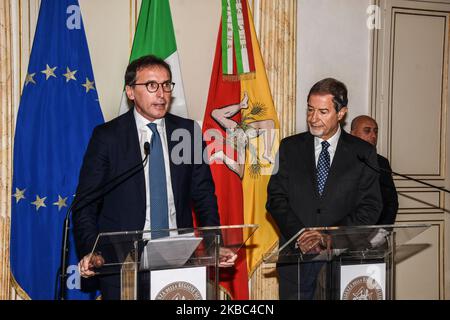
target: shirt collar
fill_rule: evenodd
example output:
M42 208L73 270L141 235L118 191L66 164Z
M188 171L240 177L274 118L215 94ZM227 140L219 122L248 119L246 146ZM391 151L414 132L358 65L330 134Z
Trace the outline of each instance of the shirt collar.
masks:
M336 149L339 138L340 138L341 132L342 131L340 125L338 125L338 128L335 134L327 140L329 143L331 148ZM321 149L321 143L325 140L323 139L318 137L314 137L314 141L315 145L316 148L320 146Z
M135 107L133 112L136 121L136 125L138 129L145 127L151 122L140 114L139 111L138 113ZM159 119L157 119L153 121L159 128L164 129L165 125L165 119L163 118Z

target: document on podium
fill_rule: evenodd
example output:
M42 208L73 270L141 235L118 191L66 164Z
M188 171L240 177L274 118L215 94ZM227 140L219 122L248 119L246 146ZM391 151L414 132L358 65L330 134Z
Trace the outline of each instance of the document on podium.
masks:
M143 270L156 269L177 268L184 265L192 255L202 240L204 238L198 237L174 236L176 237L167 237L149 240L145 246L141 256L140 269Z

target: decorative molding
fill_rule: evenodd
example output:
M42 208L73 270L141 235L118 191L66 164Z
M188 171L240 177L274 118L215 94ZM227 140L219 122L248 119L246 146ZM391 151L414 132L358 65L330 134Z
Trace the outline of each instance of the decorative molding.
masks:
M399 17L425 17L442 19L443 36L442 43L442 64L441 68L443 75L441 82L441 103L439 111L439 115L440 123L434 127L437 131L437 135L439 140L439 151L434 154L436 160L438 164L435 172L403 172L404 174L420 178L425 178L445 180L445 173L446 131L445 119L447 104L447 82L446 71L448 71L448 25L449 15L444 12L414 8L392 8L391 19L391 39L390 58L389 93L389 97L387 101L389 113L388 136L388 157L392 164L396 160L393 154L397 147L394 142L394 128L398 127L399 123L394 124L394 112L398 112L402 118L402 112L395 109L394 97L396 91L395 87L398 83L395 83L396 59L396 50L398 45L396 32L400 22ZM433 169L433 163L429 163L429 167ZM435 113L437 110L433 110Z
M450 37L450 3L439 1L374 0L382 8L381 29L374 31L372 85L372 103L371 114L376 116L379 126L378 150L389 158L394 169L438 186L449 187L449 134L448 127L450 123L448 104L450 97L448 89ZM439 294L438 298L445 299L450 291L450 282L445 279L450 271L445 245L449 236L448 226L449 198L442 193L423 186L411 181L396 177L395 182L400 199L403 202L397 216L397 223L420 222L432 222L434 227L438 224L438 238L432 249L439 254L432 262L427 254L418 253L417 260L430 262L426 266L432 270L439 270L439 278L434 288ZM410 39L412 25L417 30L430 31L436 52L442 53L437 60L431 60L438 62L443 77L432 83L438 82L431 94L435 102L441 93L441 104L427 109L427 114L433 114L435 118L424 119L408 105L402 109L396 109L397 105L393 106L393 96L401 91L403 99L409 91L400 85L404 83L399 80L414 76L413 68L400 64L404 78L399 78L394 69L408 57L399 56L412 47ZM405 152L397 148L399 141L416 147L416 161L426 158L427 164L419 163L415 167L410 164L411 159L404 156ZM409 127L425 131L420 137L426 137L419 141L405 135L395 140L395 130L400 130L402 124L407 128ZM433 21L433 29L424 29L421 23ZM404 19L409 18L408 25L401 25L398 19ZM442 40L436 40L437 34L428 30L438 30ZM414 290L412 283L401 283L409 289ZM422 111L423 102L414 107ZM401 47L404 43L399 40L405 40L408 47ZM413 87L410 91L411 95L417 94ZM392 116L394 111L398 112L396 119ZM416 265L411 264L407 266L413 270ZM430 295L422 298L428 299L435 296ZM423 150L433 150L431 155L429 152ZM414 61L409 63L414 67ZM404 114L404 110L410 111ZM432 148L428 144L434 144ZM423 270L426 274L429 270ZM396 55L398 59L394 62Z
M412 190L406 191L404 190L398 191L399 199L399 210L422 210L419 212L424 212L424 210L431 209L435 211L443 212L443 192L436 190L430 190L430 187L428 190L420 191Z
M436 234L437 238L437 246L435 249L437 253L438 259L436 266L438 270L437 272L438 280L436 284L436 289L440 300L446 299L445 294L445 255L446 247L444 239L445 239L445 220L437 219L414 219L411 217L406 217L397 222L401 223L410 224L430 224L431 226L429 230L433 228L437 228ZM422 299L427 299L427 297L423 297ZM412 243L414 243L414 239L412 239Z

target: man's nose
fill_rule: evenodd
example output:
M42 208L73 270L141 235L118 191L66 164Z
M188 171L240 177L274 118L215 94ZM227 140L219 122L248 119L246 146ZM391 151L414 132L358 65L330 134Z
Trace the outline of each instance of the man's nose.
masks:
M316 122L318 118L317 113L318 112L314 111L310 114L310 121L312 122Z
M164 95L164 93L162 85L160 84L158 87L157 91L155 93L157 97L163 97Z

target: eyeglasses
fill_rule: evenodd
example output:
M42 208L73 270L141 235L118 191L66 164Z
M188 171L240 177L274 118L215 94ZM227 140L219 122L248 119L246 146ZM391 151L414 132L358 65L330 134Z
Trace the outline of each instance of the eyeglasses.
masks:
M155 81L149 81L145 83L136 83L131 85L133 86L140 85L144 85L149 93L154 93L157 91L158 91L160 84L161 86L163 91L167 93L172 92L174 88L175 83L174 82L166 81L162 83L159 83Z

